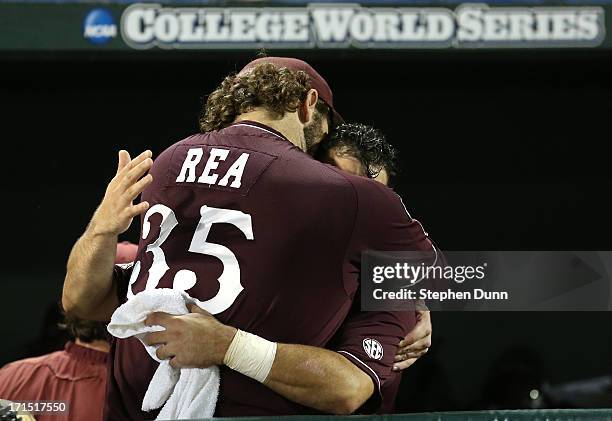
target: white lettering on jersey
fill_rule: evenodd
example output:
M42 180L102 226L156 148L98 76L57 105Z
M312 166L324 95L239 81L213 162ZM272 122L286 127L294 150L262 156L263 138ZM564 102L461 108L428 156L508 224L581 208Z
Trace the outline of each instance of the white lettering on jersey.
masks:
M230 186L234 188L240 188L241 184L241 179L249 156L250 155L246 153L242 153L242 154L229 169L224 177L220 180L218 184L222 186L227 186L230 177L234 177L234 179Z
M201 148L193 148L189 150L187 156L184 162L180 173L175 182L194 182L196 177L195 172L196 167L202 159L203 151ZM187 172L190 174L186 177Z
M211 207L204 205L200 208L201 218L194 233L188 252L216 257L223 264L223 270L218 279L219 289L215 296L205 301L194 300L198 306L214 315L227 310L236 300L244 288L241 283L241 272L238 260L233 252L228 248L220 244L209 242L208 235L213 224L230 224L241 230L247 240L254 240L251 215L235 210ZM166 261L166 257L162 246L178 223L175 213L172 209L162 204L155 204L145 215L142 231L142 239L146 241L151 229L150 217L156 212L162 216L158 238L147 246L146 251L152 253L153 257L145 290L157 289L160 281L170 268ZM198 281L197 275L192 270L181 269L176 272L173 282L173 289L185 291L194 287ZM135 297L131 287L136 281L140 273L141 264L139 260L135 264L129 284L127 295L128 299Z
M214 172L218 167L220 162L226 160L230 151L226 149L216 148L211 148L210 153L200 177L197 179L197 183L206 184L217 184L221 186L227 186L231 177L233 180L229 186L233 188L240 188L243 174L249 157L249 153L242 153L239 158L235 161L223 176L220 181L218 181L220 174ZM188 152L176 181L178 183L191 183L196 182L196 166L201 162L204 152L203 148L191 148Z
M211 184L215 184L218 178L218 174L212 173L211 175L211 171L217 169L219 164L217 160L224 161L227 157L230 151L225 149L212 148L210 154L209 158L205 166L202 174L198 180L198 183Z

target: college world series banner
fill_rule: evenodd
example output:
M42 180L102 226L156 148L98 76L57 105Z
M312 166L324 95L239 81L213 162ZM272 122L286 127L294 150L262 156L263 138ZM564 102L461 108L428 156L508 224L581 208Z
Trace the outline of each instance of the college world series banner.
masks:
M298 6L240 7L179 6L147 3L126 5L114 4L101 5L76 3L52 4L28 3L0 3L0 50L66 50L110 50L249 49L351 49L355 50L440 49L611 48L612 44L606 37L606 15L612 5L588 6L505 6L470 3L441 7L410 7L368 6L348 3L312 3Z

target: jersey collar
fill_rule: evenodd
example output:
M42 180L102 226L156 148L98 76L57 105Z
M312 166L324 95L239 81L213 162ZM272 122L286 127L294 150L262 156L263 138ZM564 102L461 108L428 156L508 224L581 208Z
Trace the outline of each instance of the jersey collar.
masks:
M248 120L243 120L233 123L229 127L252 127L266 132L282 139L286 141L291 143L285 136L278 131L270 127L259 122Z

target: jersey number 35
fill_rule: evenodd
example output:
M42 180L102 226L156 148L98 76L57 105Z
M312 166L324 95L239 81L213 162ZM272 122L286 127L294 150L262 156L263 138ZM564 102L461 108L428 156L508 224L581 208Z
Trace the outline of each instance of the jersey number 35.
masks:
M208 242L207 238L212 225L216 223L229 223L240 229L248 240L253 240L253 233L251 216L240 211L211 207L205 205L200 208L201 218L197 226L188 251L216 257L223 263L223 271L218 279L219 287L218 293L210 299L205 301L196 300L198 305L212 314L218 314L228 309L234 302L242 290L239 264L233 252L223 245ZM151 228L150 217L157 213L161 215L160 232L158 238L146 247L146 252L153 253L153 261L149 271L145 290L156 288L160 280L169 269L162 246L178 223L176 216L173 210L162 204L156 204L145 214L142 231L142 238L147 239ZM175 274L173 282L173 289L185 291L193 287L197 281L197 276L193 271L182 269ZM127 292L127 299L133 298L132 285L137 279L141 269L141 262L137 261L134 266Z

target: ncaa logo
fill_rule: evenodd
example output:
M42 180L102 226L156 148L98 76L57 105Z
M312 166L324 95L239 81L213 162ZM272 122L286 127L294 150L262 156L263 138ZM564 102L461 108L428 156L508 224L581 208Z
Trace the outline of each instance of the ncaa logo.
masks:
M363 346L364 350L369 357L377 360L381 360L384 354L382 345L378 341L374 339L367 338L363 340Z
M112 15L108 10L101 8L97 8L90 11L84 19L83 28L83 36L90 42L94 44L105 44L117 35L117 25L115 24L115 20Z

